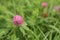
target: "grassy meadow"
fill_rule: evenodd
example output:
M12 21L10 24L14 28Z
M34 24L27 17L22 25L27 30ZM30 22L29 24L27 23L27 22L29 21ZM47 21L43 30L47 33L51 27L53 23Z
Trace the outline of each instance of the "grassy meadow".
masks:
M60 8L59 11L54 10L54 6L60 6L60 0L0 0L0 40L60 40ZM13 24L13 16L16 16L14 15L19 15L23 17L24 22L22 26L19 26L19 27ZM47 3L47 7L43 8L45 7L42 7L42 3L45 2Z

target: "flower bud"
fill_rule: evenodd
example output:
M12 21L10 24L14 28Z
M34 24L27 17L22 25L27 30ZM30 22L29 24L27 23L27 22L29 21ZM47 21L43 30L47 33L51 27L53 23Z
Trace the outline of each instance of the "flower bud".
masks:
M42 16L44 17L48 17L48 14L44 12L43 12Z
M60 11L60 6L54 6L53 10L58 11Z
M47 7L47 3L45 2L43 2L42 5L42 7L45 7L43 8Z

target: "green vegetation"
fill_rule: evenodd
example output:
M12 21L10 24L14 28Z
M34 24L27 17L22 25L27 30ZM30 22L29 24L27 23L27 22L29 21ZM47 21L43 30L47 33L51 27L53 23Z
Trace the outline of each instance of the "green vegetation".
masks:
M57 5L60 6L60 0L0 0L0 40L60 40L60 11L55 11L54 12L53 7ZM24 24L23 25L19 27L14 25L12 21L13 20L13 16L17 14L22 16L24 20ZM48 6L45 8L44 8L41 6L42 2L47 2ZM44 18L43 13L47 13L48 15L46 18L45 16Z

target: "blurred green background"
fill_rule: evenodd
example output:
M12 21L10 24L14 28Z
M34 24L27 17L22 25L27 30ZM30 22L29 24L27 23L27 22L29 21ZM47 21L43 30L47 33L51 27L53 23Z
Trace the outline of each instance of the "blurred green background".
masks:
M53 11L53 7L56 5L59 5L60 7L60 0L0 0L0 40L60 40L60 12ZM15 14L21 15L24 19L24 25L20 27L19 28L14 25L12 21L14 15L17 15ZM41 6L42 2L47 2L48 5L47 8L44 8ZM43 17L42 14L44 12L48 14L48 17L46 18Z

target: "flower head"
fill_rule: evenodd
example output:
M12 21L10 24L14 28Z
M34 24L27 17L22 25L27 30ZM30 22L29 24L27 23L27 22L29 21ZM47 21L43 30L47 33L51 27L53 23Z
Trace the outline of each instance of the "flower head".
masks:
M58 11L60 11L60 6L54 6L53 10Z
M42 7L47 7L47 3L45 2L43 2L42 5Z
M13 24L19 26L21 26L23 23L24 22L22 17L18 15L15 15L13 18Z

